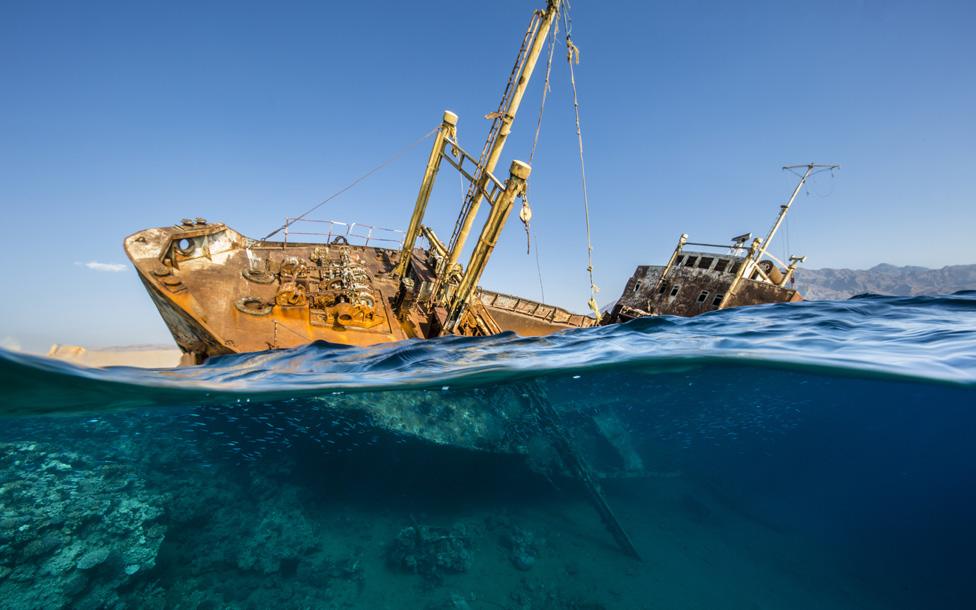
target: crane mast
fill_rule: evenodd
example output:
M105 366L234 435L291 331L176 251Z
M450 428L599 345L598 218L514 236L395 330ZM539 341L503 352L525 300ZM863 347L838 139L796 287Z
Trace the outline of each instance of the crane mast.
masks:
M449 272L457 263L480 207L488 174L493 173L503 151L513 123L551 28L560 10L561 0L548 0L547 9L534 11L516 62L497 111L486 116L493 122L484 146L475 176L476 181L470 185L450 242L448 257L444 262L442 271Z
M431 305L446 307L449 312L443 330L451 331L469 302L511 209L512 200L524 194L524 183L531 169L526 163L513 162L508 180L504 182L493 176L526 90L550 32L554 28L563 0L548 0L546 9L534 11L497 111L485 116L493 121L480 156L477 160L461 148L457 139L457 114L445 112L443 122L436 135L394 275L406 280L413 248L417 238L423 235L434 242L433 233L421 225L440 164L445 160L459 171L470 183L448 244L436 243L430 244L438 256L433 284L422 299ZM471 254L471 259L463 271L458 262L484 199L488 199L492 208ZM491 321L482 319L481 323L490 328Z

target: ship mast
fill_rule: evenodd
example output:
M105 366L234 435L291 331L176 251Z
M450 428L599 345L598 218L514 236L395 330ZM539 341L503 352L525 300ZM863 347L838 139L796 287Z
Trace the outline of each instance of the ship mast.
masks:
M751 278L755 272L761 277L772 283L782 286L792 277L797 264L805 259L805 257L792 257L789 265L782 280L775 283L758 265L767 253L770 244L785 219L787 214L802 188L811 176L821 171L831 171L840 167L836 164L822 164L810 163L806 164L784 166L783 169L794 172L802 167L804 170L798 182L787 202L781 205L779 214L765 239L758 238L754 239L747 254L718 307L722 309L732 302L735 294L744 278Z
M448 257L443 263L442 272L449 272L457 263L479 209L488 175L493 173L502 153L518 110L550 30L559 12L562 0L548 0L547 9L534 11L516 62L497 111L486 116L494 120L479 161L475 181L470 186L451 238Z
M780 205L780 212L766 237L762 242L760 248L756 253L753 260L758 263L765 254L773 238L785 219L787 214L803 186L812 174L817 170L833 170L840 167L836 164L821 164L812 163L804 165L798 165L784 166L782 169L792 171L801 168L805 169L790 197L787 203Z

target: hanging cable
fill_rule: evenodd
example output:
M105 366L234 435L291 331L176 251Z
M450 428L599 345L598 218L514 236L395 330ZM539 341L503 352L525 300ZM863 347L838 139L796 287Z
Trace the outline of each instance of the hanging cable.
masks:
M567 10L563 12L566 30L567 61L569 66L570 80L573 96L580 163L587 246L587 269L590 285L590 298L587 304L593 312L598 324L602 317L596 298L599 288L595 283L593 272L591 232L587 186L583 150L583 141L581 133L580 111L574 72L574 61L578 66L580 51L571 40L572 23Z
M792 248L790 240L790 221L788 217L785 221L784 233L786 250L784 258L782 260L788 262L785 264L793 264L790 258L792 255ZM795 287L796 283L795 274L795 269L794 273L790 275L791 286Z
M531 45L544 19L543 11L535 11L525 34L514 66L509 78L497 111L488 114L484 117L492 121L486 141L483 148L464 202L455 223L449 243L449 250L454 250L460 236L464 222L473 206L476 199L480 201L483 176L491 152L500 135L507 116L507 110L510 106L528 57Z
M559 32L558 13L553 20L553 31L552 36L549 41L549 48L545 78L542 96L538 118L528 162L531 167L539 140L544 110L550 88L551 69L553 61L556 38Z
M530 167L533 162L539 139L544 110L550 85L551 70L555 47L555 40L558 33L558 12L553 21L553 34L549 41L549 50L541 103L532 145L528 160ZM529 183L527 179L522 201L522 207L519 216L523 223L526 232L527 244L527 254L531 253L531 235L529 221L533 216L528 197L528 189ZM541 282L541 269L539 271Z
M788 261L790 248L789 241L789 219L788 217L784 220L782 229L783 233L782 245L780 259L784 264L789 264L785 261Z
M541 270L540 253L540 248L538 236L536 236L535 245L535 257L537 269L537 273L539 282L540 290L540 301L545 304L545 296L542 272Z
M557 14L553 21L553 31L552 36L549 40L549 47L544 84L538 117L532 145L528 159L528 164L532 166L540 135L543 116L548 94L551 88L550 84L551 72L559 26L559 15ZM531 254L532 239L530 223L532 212L528 197L528 188L529 184L527 180L521 210L519 216L523 223L526 232L527 246L527 254ZM538 240L538 236L536 234L535 245L535 259L540 290L540 301L545 302L544 286Z
M285 229L291 224L301 220L324 205L352 188L361 182L397 160L409 151L433 135L438 131L439 127L433 129L412 143L402 148L378 165L359 177L343 188L339 190L297 217L293 218L270 233L263 237L260 241L264 241Z

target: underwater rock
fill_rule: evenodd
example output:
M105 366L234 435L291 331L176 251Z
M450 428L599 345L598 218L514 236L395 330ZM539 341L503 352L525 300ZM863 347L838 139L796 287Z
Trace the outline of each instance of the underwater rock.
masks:
M81 556L76 565L79 570L88 570L98 566L105 562L111 553L110 549L104 548L98 548L90 551Z
M267 574L275 574L287 567L289 572L296 569L302 557L316 548L316 536L312 527L298 508L299 504L294 498L279 496L273 500L264 500L260 505L257 525L253 529L253 534L240 542L236 558L237 566L244 570L252 570Z
M22 549L22 555L26 558L33 558L47 555L59 547L63 541L62 537L52 533L48 533L31 541Z
M518 570L527 571L531 569L535 563L536 559L535 556L520 550L518 551L514 551L510 557L513 564Z
M388 548L387 559L390 566L403 571L419 574L431 580L439 581L444 574L466 572L470 567L472 557L470 551L470 539L464 527L459 525L449 528L414 525L402 529Z
M38 608L43 607L111 607L118 597L115 592L139 571L153 567L166 530L162 521L165 496L148 491L145 482L121 465L101 463L93 458L40 443L0 443L0 575L0 607ZM138 567L134 572L124 569L125 565ZM118 483L123 480L130 481L124 487Z
M88 575L81 571L75 571L67 576L64 581L62 587L62 593L70 597L74 597L83 592L88 585L89 581Z
M536 562L538 554L538 549L536 544L534 534L517 526L513 526L504 539L504 543L509 552L509 558L516 568L523 571L527 571L531 569Z
M525 571L531 570L535 563L536 558L539 552L535 544L535 538L532 533L516 527L512 532L508 539L509 557L517 569Z

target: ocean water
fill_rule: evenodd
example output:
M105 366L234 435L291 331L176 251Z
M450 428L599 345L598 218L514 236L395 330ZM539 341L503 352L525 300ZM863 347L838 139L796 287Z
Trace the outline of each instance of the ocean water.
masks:
M0 608L535 608L587 609L612 608L975 608L976 588L976 292L934 297L895 298L867 295L846 301L774 305L716 312L688 320L664 317L540 338L449 338L364 349L318 344L291 350L218 358L202 366L172 370L86 369L33 356L0 351ZM571 462L579 458L641 557L634 558L610 535Z

